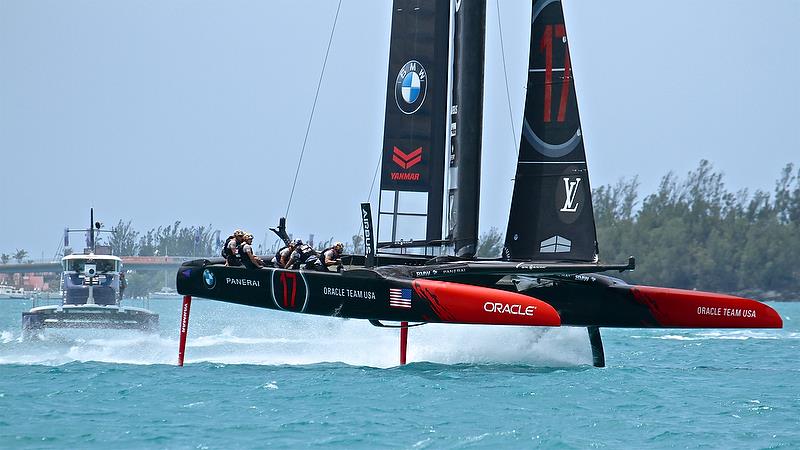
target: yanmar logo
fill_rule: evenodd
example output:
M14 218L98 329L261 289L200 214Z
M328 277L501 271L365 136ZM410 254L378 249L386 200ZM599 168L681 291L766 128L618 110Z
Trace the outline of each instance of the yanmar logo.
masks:
M406 153L394 145L392 158L393 162L403 169L410 169L420 163L422 160L423 147L420 147L408 153ZM420 177L420 173L416 172L391 172L390 176L393 181L419 181Z
M393 156L392 158L394 162L404 169L409 169L419 163L422 159L422 146L413 151L407 154L395 146L393 149Z

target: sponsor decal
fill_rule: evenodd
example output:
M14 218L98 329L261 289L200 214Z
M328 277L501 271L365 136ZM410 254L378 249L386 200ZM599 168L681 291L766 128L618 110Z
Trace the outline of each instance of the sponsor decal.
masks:
M546 239L540 243L540 253L567 253L571 251L571 241L563 237L557 235L550 238Z
M541 270L546 269L547 266L538 264L526 263L520 263L518 264L517 264L516 268L526 270Z
M421 107L424 102L427 91L427 73L422 64L415 60L411 60L404 64L398 73L395 86L395 97L398 108L405 114L413 114Z
M226 278L225 280L228 285L248 286L259 287L261 286L259 280L254 280L239 278Z
M389 306L396 308L412 308L411 300L412 302L412 290L409 288L389 288Z
M707 307L701 306L697 308L697 315L718 316L732 317L755 318L757 317L755 310L749 309L730 308L718 307Z
M362 223L364 232L364 236L365 250L366 256L369 256L372 252L373 245L372 240L372 235L371 216L369 208L369 204L364 205L362 203Z
M188 278L190 277L192 272L191 269L186 269L182 271L181 272L182 276L186 278Z
M513 304L494 302L486 302L483 307L484 311L493 313L504 314L528 316L533 316L537 307L530 305L524 307L520 304Z
M308 300L308 288L305 279L301 273L291 271L275 270L272 275L272 296L276 306L282 310L297 312L303 312L307 306Z
M215 287L216 281L215 277L212 271L206 268L203 272L203 279L205 284L207 288L211 289Z
M409 153L402 152L402 150L395 146L393 149L393 155L392 160L403 169L409 169L419 163L422 159L422 155L423 149L420 147Z
M325 286L323 289L323 293L324 295L357 299L372 300L376 299L376 295L373 291L350 289L346 288L330 287Z
M562 212L574 213L578 211L579 202L576 202L576 196L581 180L581 178L564 177L563 179L566 197L563 207L559 210Z
M411 169L422 161L423 148L419 147L411 152L407 153L396 146L393 147L392 161L401 168L405 170ZM420 172L398 172L394 171L389 173L392 181L411 181L416 182L420 180L421 176Z

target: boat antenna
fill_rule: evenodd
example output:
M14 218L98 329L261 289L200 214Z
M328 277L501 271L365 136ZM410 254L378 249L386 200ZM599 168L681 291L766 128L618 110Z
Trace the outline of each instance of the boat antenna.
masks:
M307 126L297 167L293 182L291 191L284 217L288 217L301 165L314 115L317 102L326 67L330 49L336 26L341 6L342 0L339 0L327 48L314 99L311 112Z
M89 243L89 248L91 249L91 253L95 251L95 246L94 223L93 208L90 208L90 221L89 234L90 238Z

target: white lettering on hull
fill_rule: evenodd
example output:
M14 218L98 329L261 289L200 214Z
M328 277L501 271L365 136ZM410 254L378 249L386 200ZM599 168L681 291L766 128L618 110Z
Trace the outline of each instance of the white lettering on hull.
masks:
M247 286L260 287L260 281L257 280L243 279L226 278L226 284L230 285Z
M701 306L697 308L697 314L700 315L719 316L732 317L753 318L757 317L755 310L749 309L714 307L707 307Z
M372 300L376 299L376 294L372 291L357 290L353 289L332 287L323 287L323 294L331 296L343 297L357 299Z
M523 309L523 305L491 302L487 302L483 305L486 312L490 312L502 314L529 316L533 316L537 306L528 305Z

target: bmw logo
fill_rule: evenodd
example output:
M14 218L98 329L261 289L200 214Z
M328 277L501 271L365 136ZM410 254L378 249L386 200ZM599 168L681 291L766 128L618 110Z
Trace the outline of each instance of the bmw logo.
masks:
M422 64L415 60L411 60L404 65L399 72L396 80L395 91L396 102L399 109L405 114L413 114L421 107L425 99L427 88L427 73Z
M215 276L214 276L213 272L208 269L205 269L203 273L203 279L206 285L209 289L211 289L215 286L216 282Z

